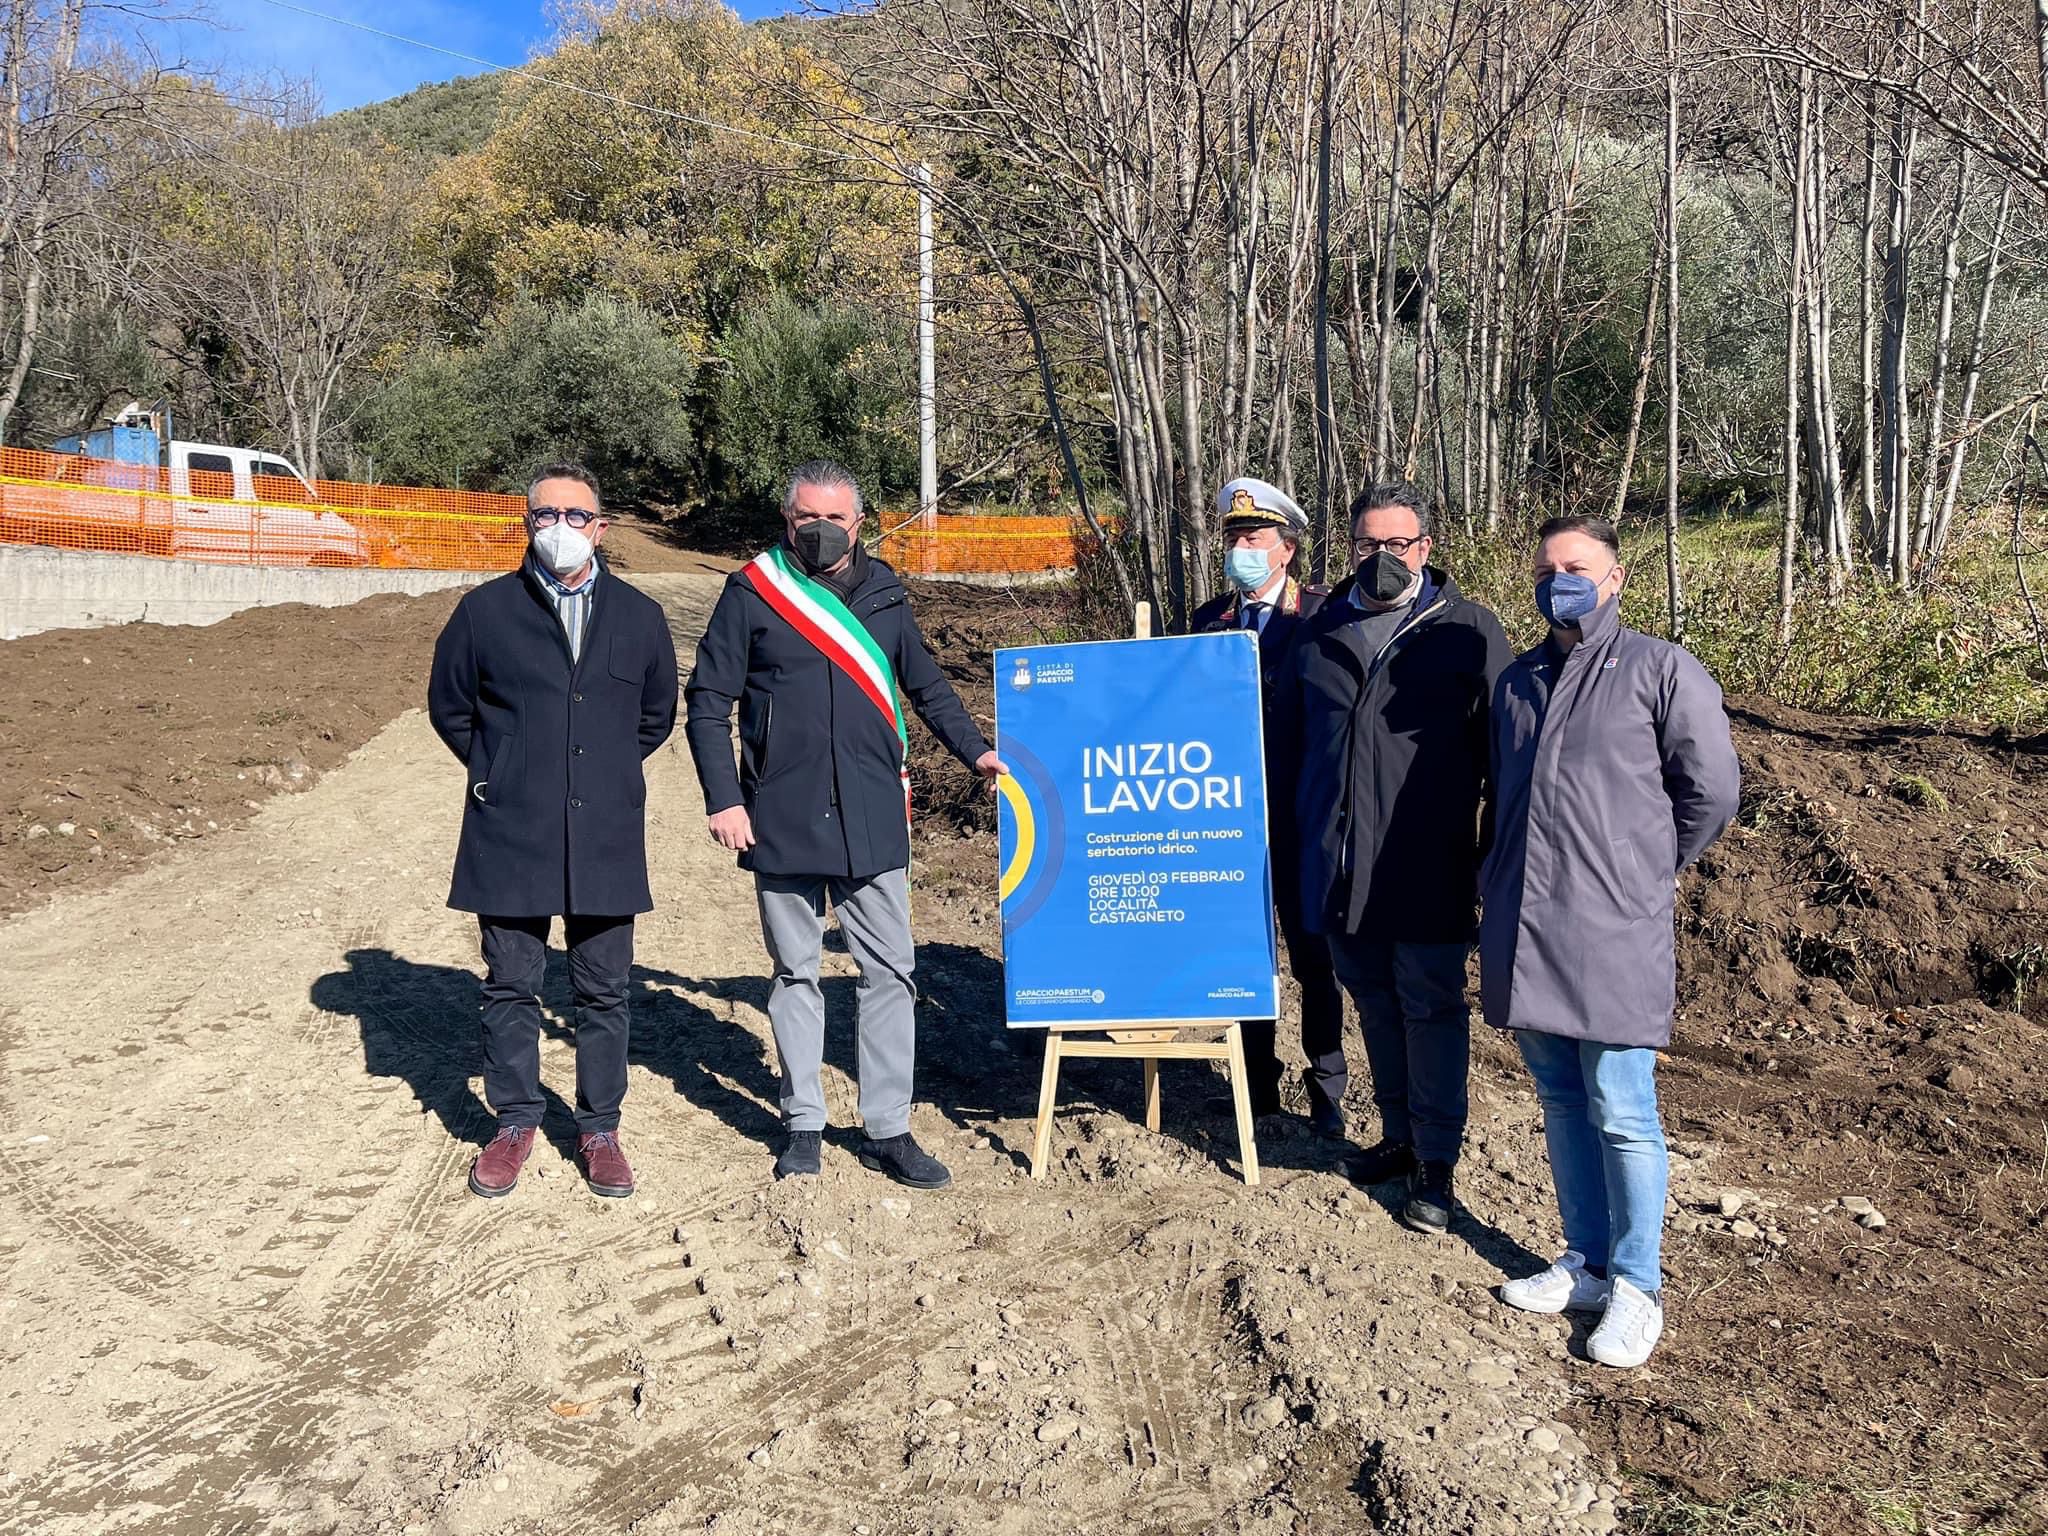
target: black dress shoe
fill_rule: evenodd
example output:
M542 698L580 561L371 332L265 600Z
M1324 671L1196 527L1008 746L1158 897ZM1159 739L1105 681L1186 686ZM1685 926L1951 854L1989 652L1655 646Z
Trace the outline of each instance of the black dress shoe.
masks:
M1412 1145L1384 1140L1345 1162L1344 1171L1353 1182L1362 1186L1372 1186L1409 1178L1417 1168Z
M821 1173L821 1132L814 1130L797 1130L790 1133L788 1144L778 1156L775 1165L774 1176L778 1180L800 1175L815 1176Z
M859 1153L859 1160L864 1167L881 1172L899 1184L922 1190L943 1189L951 1183L951 1175L944 1165L921 1149L909 1132L894 1137L865 1141Z
M1453 1192L1453 1165L1447 1162L1424 1161L1410 1180L1409 1197L1401 1211L1401 1220L1411 1228L1427 1235L1442 1235L1446 1233L1455 1207Z

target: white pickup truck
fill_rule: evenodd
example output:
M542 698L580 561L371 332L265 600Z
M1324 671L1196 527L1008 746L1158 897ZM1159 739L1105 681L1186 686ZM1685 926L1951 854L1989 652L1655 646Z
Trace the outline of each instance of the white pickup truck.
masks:
M160 415L132 404L102 429L55 443L51 478L0 485L0 537L69 547L145 553L215 562L357 568L372 564L382 541L321 502L315 487L285 458L253 449L163 438Z

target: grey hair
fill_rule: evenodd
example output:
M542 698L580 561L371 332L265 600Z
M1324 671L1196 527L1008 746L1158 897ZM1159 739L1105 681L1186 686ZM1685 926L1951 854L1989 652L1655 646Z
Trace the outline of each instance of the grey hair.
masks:
M598 482L594 474L582 464L570 461L556 461L544 464L535 469L528 482L525 495L528 506L532 507L534 494L539 484L552 480L571 480L587 487L602 511L603 501Z
M852 493L855 514L857 518L864 514L864 501L858 482L848 469L836 461L828 459L817 459L799 465L790 475L782 502L782 511L785 518L794 512L798 488L802 486L817 488L845 488Z

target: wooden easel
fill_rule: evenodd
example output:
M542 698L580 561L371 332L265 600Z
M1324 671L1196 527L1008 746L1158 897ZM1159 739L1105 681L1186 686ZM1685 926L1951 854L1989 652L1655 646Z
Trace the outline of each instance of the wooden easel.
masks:
M1231 1020L1115 1026L1058 1023L1048 1026L1039 1104L1032 1145L1030 1176L1042 1180L1047 1167L1061 1060L1079 1058L1139 1059L1143 1062L1146 1129L1157 1134L1160 1128L1159 1062L1163 1060L1212 1060L1226 1063L1236 1117L1242 1174L1247 1185L1259 1185L1260 1176L1240 1023ZM1141 601L1135 611L1134 638L1151 637L1151 607ZM1073 1035L1103 1033L1107 1039L1073 1039Z
M1212 1060L1226 1062L1236 1116L1242 1172L1246 1185L1259 1185L1260 1175L1248 1089L1240 1022L1230 1021L1106 1028L1082 1024L1049 1025L1030 1167L1031 1178L1043 1179L1047 1167L1061 1060L1076 1058L1140 1059L1144 1065L1145 1128L1155 1133L1160 1129L1159 1061L1163 1060ZM1108 1037L1101 1040L1071 1038L1078 1031L1098 1032ZM1203 1031L1218 1037L1210 1039L1194 1038Z

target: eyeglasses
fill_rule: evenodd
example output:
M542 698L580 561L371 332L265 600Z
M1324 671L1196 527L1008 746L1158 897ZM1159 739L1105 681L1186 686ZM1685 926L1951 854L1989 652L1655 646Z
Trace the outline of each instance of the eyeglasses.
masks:
M528 510L528 518L535 527L551 527L559 520L578 530L586 528L599 519L600 513L578 508L563 509L548 507L533 507Z
M1362 556L1368 556L1382 549L1397 555L1405 554L1411 547L1423 542L1427 535L1414 537L1397 537L1385 539L1361 538L1353 540L1353 551Z

